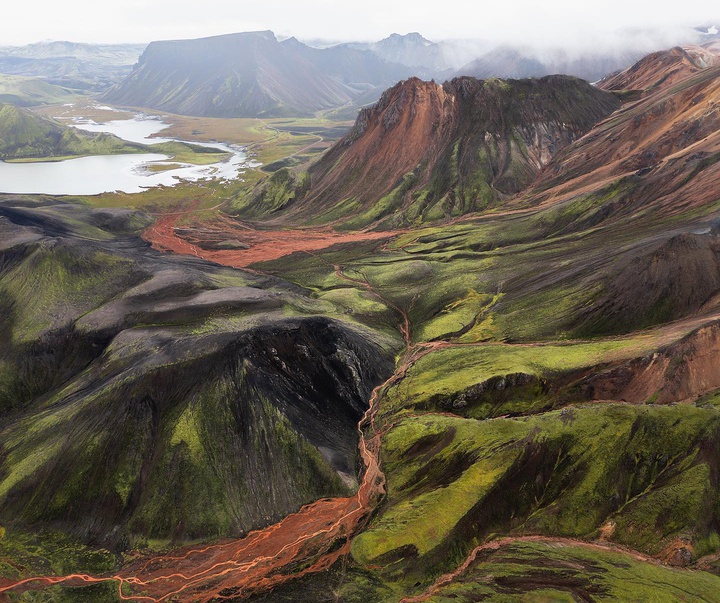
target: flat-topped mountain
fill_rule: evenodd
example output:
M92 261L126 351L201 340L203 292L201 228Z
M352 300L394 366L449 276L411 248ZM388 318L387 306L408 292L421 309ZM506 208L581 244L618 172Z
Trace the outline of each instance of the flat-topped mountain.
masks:
M154 42L149 45L132 74L102 97L105 101L121 105L147 107L182 114L219 117L302 116L344 105L374 89L383 89L398 79L409 75L407 67L385 61L373 53L349 48L314 49L292 38L280 43L271 31L233 34L193 40Z

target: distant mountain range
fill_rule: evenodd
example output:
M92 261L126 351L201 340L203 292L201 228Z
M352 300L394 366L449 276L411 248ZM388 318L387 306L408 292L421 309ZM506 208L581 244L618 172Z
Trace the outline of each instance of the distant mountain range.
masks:
M375 42L305 43L295 38L279 39L270 31L258 31L224 35L201 39L152 42L146 49L143 45L97 45L66 42L43 42L22 47L0 48L0 74L38 78L48 83L86 92L103 92L105 102L199 116L226 117L299 117L329 110L353 117L357 109L377 101L383 90L408 77L444 82L463 75L481 79L541 77L553 74L568 74L593 82L629 67L649 52L668 46L648 32L629 37L626 43L581 51L559 48L539 50L528 45L498 45L485 41L430 41L418 33L396 34ZM718 29L711 24L678 33L676 43L708 45L719 40ZM26 98L17 104L31 104Z
M271 31L233 34L193 40L154 42L149 45L131 75L104 95L105 101L122 105L148 107L183 114L219 117L300 116L349 104L368 94L368 103L390 84L411 74L412 69L396 63L390 63L371 52L344 47L317 49L305 45L293 38L279 42Z
M87 91L101 91L120 81L129 74L146 46L136 44L100 45L65 42L42 42L20 47L0 47L0 73L5 74L38 77L52 84Z
M482 79L539 77L561 73L595 81L630 66L648 52L647 43L630 44L620 49L573 52L560 49L540 51L529 48L458 42L433 42L415 32L404 35L394 34L378 42L352 42L323 47L308 45L293 37L280 42L271 31L232 34L194 40L152 42L130 75L105 93L103 100L120 105L150 108L182 114L219 117L256 117L305 116L342 107L353 109L375 102L385 88L412 76L443 81L466 75ZM712 41L717 35L713 27L687 31L687 40ZM459 68L468 56L477 57Z
M456 73L457 76L467 75L483 79L492 77L511 78L541 77L551 74L564 74L571 75L594 82L614 72L628 67L645 55L643 51L630 49L617 53L609 53L600 51L596 53L572 54L562 50L557 50L540 55L530 49L520 49L508 46L496 48L460 68Z

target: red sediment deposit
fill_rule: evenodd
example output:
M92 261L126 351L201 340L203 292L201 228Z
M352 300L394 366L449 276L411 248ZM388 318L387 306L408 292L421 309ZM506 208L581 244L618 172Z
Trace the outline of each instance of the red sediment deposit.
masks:
M278 523L250 533L245 538L178 550L170 554L135 560L114 574L101 576L74 574L63 576L36 576L14 581L0 579L0 601L8 601L5 593L40 589L59 584L70 587L116 581L119 599L126 601L197 603L239 598L330 567L350 550L350 540L366 522L370 513L385 493L385 477L379 466L380 435L376 432L374 420L381 391L400 379L406 365L373 391L368 410L359 424L360 438L359 451L364 467L362 481L355 497L324 499L307 505ZM257 262L280 258L298 251L309 253L335 244L355 241L388 239L399 232L368 232L337 233L329 229L307 229L272 231L254 230L226 216L180 228L177 224L182 215L193 211L163 215L142 236L156 249L195 256L227 266L242 268ZM238 248L220 249L212 247L229 240Z
M373 240L387 239L398 234L398 231L358 231L343 233L327 228L283 230L267 231L253 229L225 216L184 227L177 227L180 214L169 214L161 217L143 233L143 238L152 244L155 249L199 257L223 265L238 268L244 268L257 262L273 260L298 252L311 253L337 244ZM224 244L231 248L221 248Z
M191 547L166 555L135 561L113 575L95 576L82 574L31 577L18 581L0 581L0 601L8 601L5 593L45 588L52 585L79 586L113 581L118 584L118 597L125 601L196 603L238 598L270 588L306 574L327 569L349 551L351 538L362 526L385 492L385 479L378 462L380 435L375 432L374 420L380 392L399 378L398 373L374 390L368 410L359 424L361 434L359 450L365 467L362 482L355 497L324 499L308 505L274 525L252 532L244 538L200 547Z

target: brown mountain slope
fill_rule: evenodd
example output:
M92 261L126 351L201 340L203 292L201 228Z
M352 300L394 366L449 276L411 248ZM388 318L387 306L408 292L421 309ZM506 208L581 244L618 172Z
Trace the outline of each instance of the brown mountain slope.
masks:
M716 51L698 46L688 46L686 47L675 47L669 50L661 51L648 55L626 70L610 75L599 82L598 87L605 90L650 90L663 86L668 86L674 84L690 75L719 63L720 59Z
M582 201L593 215L592 220L603 220L613 215L649 210L664 215L676 214L689 208L706 206L720 199L720 65L700 71L667 88L660 89L642 100L628 105L598 125L584 137L558 155L537 184L524 198L534 205ZM585 211L585 218L591 219L590 214Z
M309 170L310 181L293 194L277 195L276 189L296 185L286 174L277 174L252 199L239 202L239 210L250 216L290 207L290 217L326 224L342 219L344 227L361 227L380 222L384 227L442 219L488 208L516 194L531 184L557 152L587 132L594 124L620 105L613 95L593 88L587 82L566 76L551 76L540 79L510 81L457 78L442 85L413 78L400 83L386 92L375 106L362 111L353 129Z

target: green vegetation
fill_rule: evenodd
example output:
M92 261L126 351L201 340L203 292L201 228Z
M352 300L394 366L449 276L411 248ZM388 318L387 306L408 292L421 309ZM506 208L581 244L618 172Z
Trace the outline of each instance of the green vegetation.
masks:
M169 155L171 161L205 165L218 162L228 158L229 154L209 147L177 142L170 142L149 146L124 141L110 134L84 132L75 128L66 127L50 119L44 118L28 111L8 104L0 105L0 160L24 162L35 161L56 161L83 156L131 153L161 153Z
M74 101L81 97L79 92L51 84L37 78L5 74L0 74L0 103L7 103L18 106L25 107L50 104L66 103Z
M62 575L75 572L103 575L116 569L121 561L121 557L107 550L88 546L64 533L51 531L31 532L8 530L4 538L0 538L0 576L12 579L41 575ZM13 593L7 594L11 603L114 603L118 601L116 584L109 582L80 588L53 587L43 591L30 591L20 595Z
M13 300L13 307L23 309L12 325L12 341L18 343L32 341L44 332L62 328L76 312L88 311L99 303L108 299L124 284L133 278L131 263L116 256L100 252L87 254L72 248L57 246L39 246L23 263L7 272L0 283L0 294Z
M197 165L208 165L220 162L230 157L230 153L220 152L216 149L202 146L178 142L169 142L153 145L149 148L156 152L169 155L169 160L184 163L191 163Z
M4 310L0 343L0 416L8 419L0 429L0 518L12 530L41 525L120 550L236 535L279 518L320 497L348 495L355 461L356 425L362 413L361 401L369 395L369 384L381 381L391 366L384 337L318 315L345 316L329 301L316 301L279 280L204 264L189 265L181 258L149 253L129 236L148 224L142 214L100 211L72 204L22 201L4 203L13 218L50 230L55 236L10 238L0 276L0 307ZM359 392L342 384L352 370L357 375ZM290 367L280 383L273 378L278 366ZM324 386L304 387L303 378ZM312 416L298 420L308 407ZM42 495L34 496L41 482Z
M483 555L462 575L450 585L442 588L427 600L432 603L467 603L480 600L487 600L499 603L514 603L520 601L548 602L601 601L621 601L629 603L644 603L650 601L673 603L684 603L690 601L718 602L720 578L706 573L684 571L637 559L622 552L570 545L560 542L520 542L504 545Z
M700 511L712 508L718 492L707 479L720 459L699 456L720 429L720 413L689 407L632 407L619 404L570 408L521 419L472 420L433 415L404 419L389 431L382 442L388 478L388 502L370 528L353 541L353 557L363 565L384 566L386 576L409 581L427 575L431 566L438 572L453 568L475 546L494 533L537 534L586 538L596 536L598 529L610 520L617 524L612 540L655 555L674 537L685 536L700 544L713 534L714 516Z
M144 152L142 145L128 143L108 134L95 134L83 133L73 128L67 128L59 124L37 116L26 110L4 103L0 108L0 159L4 160L25 158L42 159L64 158L88 155Z

